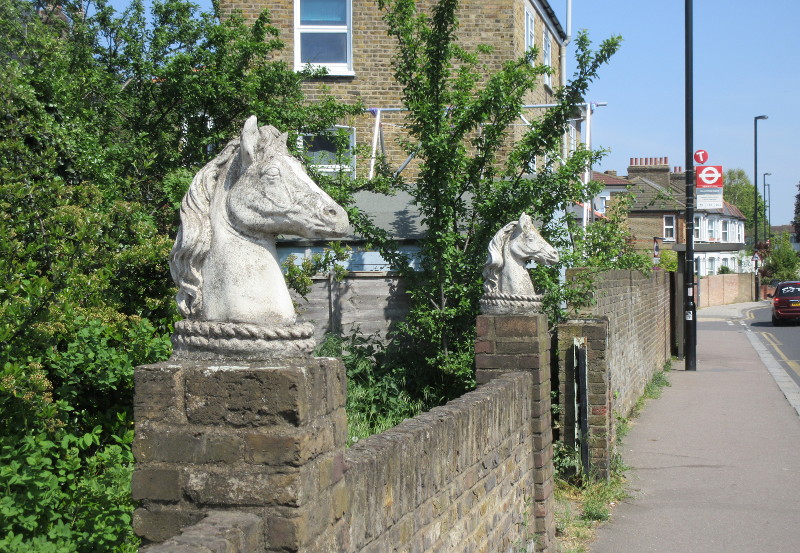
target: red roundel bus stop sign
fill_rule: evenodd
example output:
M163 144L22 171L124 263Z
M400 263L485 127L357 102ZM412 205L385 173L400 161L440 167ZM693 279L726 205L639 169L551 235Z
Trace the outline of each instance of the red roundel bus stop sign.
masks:
M699 188L723 188L723 177L722 166L700 166L696 168L696 186Z

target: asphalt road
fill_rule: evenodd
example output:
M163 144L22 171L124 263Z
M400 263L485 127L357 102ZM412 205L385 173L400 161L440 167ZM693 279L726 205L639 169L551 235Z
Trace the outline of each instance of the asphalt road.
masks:
M747 311L741 320L741 324L747 325L759 338L778 363L795 381L800 386L800 324L791 324L777 327L772 325L769 303ZM800 551L800 543L797 550Z

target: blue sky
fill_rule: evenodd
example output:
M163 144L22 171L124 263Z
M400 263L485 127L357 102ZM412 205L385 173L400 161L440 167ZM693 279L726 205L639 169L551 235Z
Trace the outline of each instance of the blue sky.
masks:
M753 179L753 117L764 114L770 119L758 122L758 185L761 192L764 172L772 173L765 178L770 188L772 224L788 224L793 218L800 170L797 134L800 117L800 67L797 61L800 50L800 2L784 0L756 3L739 0L694 0L694 147L709 151L709 165L722 165L724 170L741 167ZM624 176L631 157L668 157L671 166L685 166L684 122L684 2L661 2L634 0L573 0L573 33L585 28L594 44L615 34L624 37L621 49L602 70L586 98L593 102L609 102L595 111L593 121L593 145L611 150L595 170L614 169ZM564 24L566 0L549 0ZM574 69L574 62L568 67L568 76Z
M793 218L800 168L796 137L800 120L800 65L797 60L800 52L800 1L783 0L755 3L742 0L694 0L694 148L709 151L709 165L722 165L724 170L741 167L753 179L753 117L764 114L770 119L758 122L758 185L761 192L765 171L770 189L772 224L788 224ZM573 0L573 34L585 28L595 45L614 34L624 37L621 49L602 70L585 99L609 104L596 110L593 119L593 146L609 149L609 154L594 168L626 174L630 157L668 157L671 166L684 166L684 1L663 2L635 0ZM565 28L566 0L549 0ZM568 76L575 70L569 52ZM211 0L201 0L196 3L208 9ZM126 6L127 0L113 0L115 6Z

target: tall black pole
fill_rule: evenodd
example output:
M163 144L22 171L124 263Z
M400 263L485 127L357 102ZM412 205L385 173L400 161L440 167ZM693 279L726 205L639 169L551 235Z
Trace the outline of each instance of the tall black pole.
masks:
M685 177L686 181L686 255L684 277L684 301L685 371L696 371L696 346L697 342L696 309L694 294L695 265L694 258L694 189L693 140L693 11L692 0L685 0L685 148L686 170Z

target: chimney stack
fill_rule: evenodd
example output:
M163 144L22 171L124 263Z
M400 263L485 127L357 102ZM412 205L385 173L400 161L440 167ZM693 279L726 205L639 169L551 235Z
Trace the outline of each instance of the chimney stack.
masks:
M663 187L668 187L670 183L670 170L668 157L650 157L648 158L630 158L630 165L628 169L628 178L643 177Z

